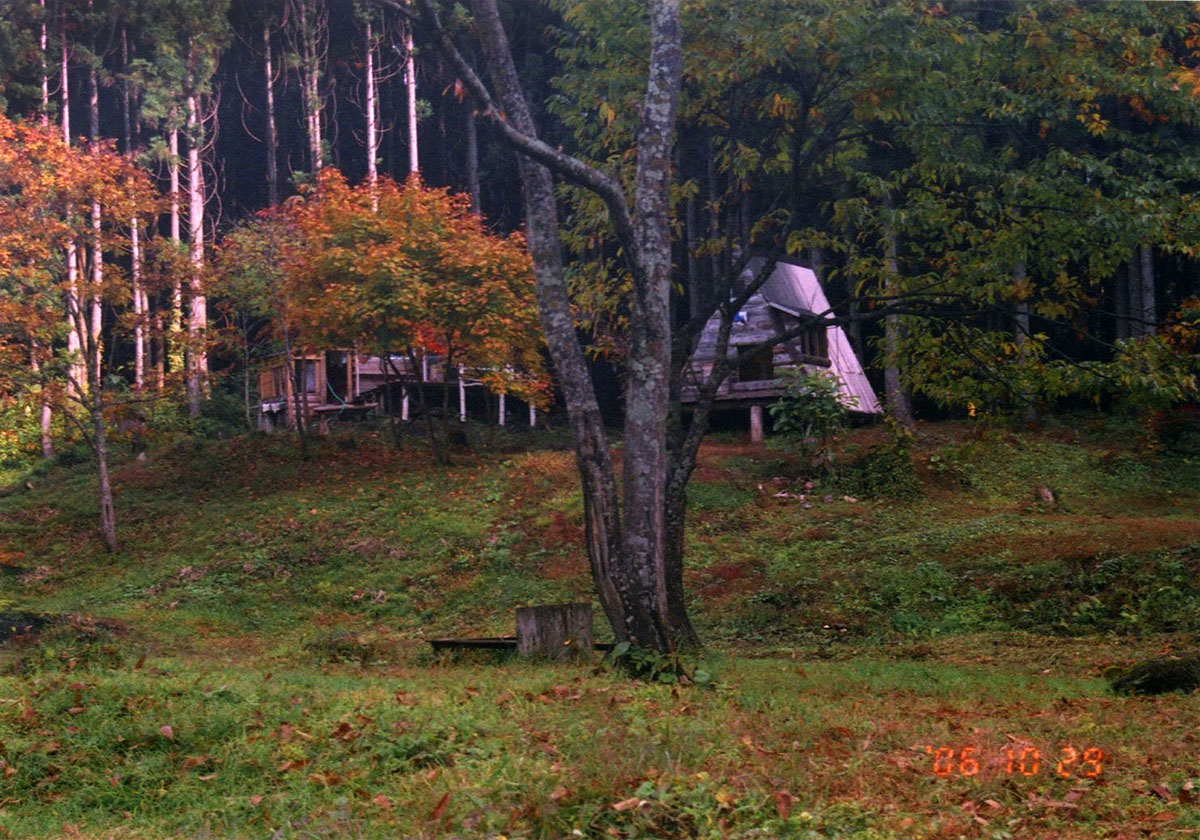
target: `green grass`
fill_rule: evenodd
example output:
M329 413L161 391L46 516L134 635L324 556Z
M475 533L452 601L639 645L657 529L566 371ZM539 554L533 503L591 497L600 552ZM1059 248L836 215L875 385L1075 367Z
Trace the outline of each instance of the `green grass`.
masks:
M0 497L0 611L29 610L61 616L38 636L0 644L0 837L172 838L621 837L974 838L1192 836L1200 827L1186 784L1194 779L1196 695L1132 700L1110 696L1100 676L1108 665L1195 646L1200 628L1200 462L1135 449L1098 429L1034 435L944 424L918 434L905 481L880 429L859 430L844 442L841 473L812 486L787 453L721 440L706 448L691 491L687 580L715 689L638 684L608 669L433 660L425 638L510 633L514 606L591 597L571 455L557 448L484 452L442 469L416 449L397 453L369 433L319 442L308 461L283 437L185 443L115 467L121 553L105 556L95 533L93 483L86 465L40 468ZM1099 779L1053 772L1065 746L1101 748L1108 758ZM974 749L981 772L938 777L928 748ZM1008 773L1005 750L1042 754L1038 774ZM1040 486L1054 488L1054 506L1034 499ZM870 492L847 501L852 484Z

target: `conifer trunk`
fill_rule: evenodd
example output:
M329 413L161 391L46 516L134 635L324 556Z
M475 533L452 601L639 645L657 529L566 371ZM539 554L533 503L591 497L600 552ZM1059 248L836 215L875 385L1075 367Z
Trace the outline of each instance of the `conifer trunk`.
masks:
M885 394L888 412L898 422L907 428L914 423L908 394L903 386L899 367L901 343L901 326L898 314L888 314L885 318ZM892 305L899 292L898 240L894 227L893 211L889 201L885 224L886 270L884 292L888 305Z
M1128 333L1130 338L1136 338L1145 334L1143 319L1142 282L1140 275L1139 254L1135 251L1129 258L1127 266L1127 280L1128 296L1129 324Z
M1029 359L1029 346L1031 334L1031 320L1029 300L1030 291L1024 262L1017 262L1013 269L1012 276L1017 297L1014 303L1014 329L1019 358L1023 363ZM1038 415L1030 393L1023 393L1019 395L1025 404L1022 410L1025 421L1031 423L1036 422Z
M1141 281L1141 298L1142 308L1139 314L1142 324L1142 334L1147 335L1152 335L1156 332L1157 316L1157 307L1153 258L1153 248L1149 245L1143 244L1140 249Z
M474 111L468 106L466 125L467 152L466 159L468 187L472 210L477 213L481 213L481 190L479 170L477 126Z

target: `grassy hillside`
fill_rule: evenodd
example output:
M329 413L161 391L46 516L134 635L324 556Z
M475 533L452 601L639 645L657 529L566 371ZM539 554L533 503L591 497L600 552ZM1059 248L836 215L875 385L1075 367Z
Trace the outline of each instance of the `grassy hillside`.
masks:
M1191 808L1196 698L1128 699L1108 695L1100 673L1145 654L1194 649L1200 625L1200 457L1152 451L1096 420L1025 434L956 424L924 427L910 451L898 451L881 429L860 430L840 444L837 475L811 483L792 454L723 439L707 446L691 490L688 582L717 689L636 685L607 670L432 661L424 638L511 632L514 606L591 597L570 453L545 447L460 456L455 467L437 467L418 449L394 452L382 436L354 432L321 441L308 461L283 437L191 442L119 464L115 473L122 553L108 557L100 548L87 466L53 467L22 478L0 497L0 601L10 635L22 616L45 616L41 630L0 642L0 837L208 837L585 836L1010 837L1116 837L1148 825L1165 837L1200 828ZM964 776L955 762L933 765L938 747L977 748L982 772ZM1110 760L1097 778L1083 776L1083 748L1100 748Z

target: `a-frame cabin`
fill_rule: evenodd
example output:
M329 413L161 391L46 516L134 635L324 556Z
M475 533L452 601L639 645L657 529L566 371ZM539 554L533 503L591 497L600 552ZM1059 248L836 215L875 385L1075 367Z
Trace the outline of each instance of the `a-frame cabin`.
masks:
M778 399L784 388L778 372L790 368L825 369L837 378L842 401L852 413L871 416L882 414L881 406L844 331L840 325L815 323L803 334L745 359L733 369L716 394L716 408L750 408L752 440L760 441L762 436L762 408ZM832 321L833 314L815 273L808 268L779 261L769 277L736 316L731 332L728 351L731 359L748 346L757 345L793 330L813 315ZM720 320L715 314L704 328L690 362L682 392L683 404L696 403L699 385L708 376L716 357L716 344ZM762 257L751 260L742 276L743 282L750 282L766 264Z

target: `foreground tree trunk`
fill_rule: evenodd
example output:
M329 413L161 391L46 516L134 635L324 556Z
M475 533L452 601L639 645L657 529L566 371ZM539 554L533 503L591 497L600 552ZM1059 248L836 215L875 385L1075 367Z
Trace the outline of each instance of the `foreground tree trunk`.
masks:
M666 421L671 354L669 307L670 240L669 203L670 168L676 104L682 72L678 1L650 2L651 42L650 69L639 130L634 223L623 187L604 174L540 141L520 85L495 0L472 0L476 28L497 95L496 103L439 25L433 0L421 0L422 15L439 36L439 43L503 137L521 152L520 170L525 192L527 235L537 281L539 307L550 353L565 397L584 499L585 537L598 597L617 639L668 653L675 646L668 613L665 552ZM596 192L605 201L618 233L633 280L630 337L630 361L626 399L623 506L619 503L610 451L587 365L577 338L564 275L553 181L548 167Z

